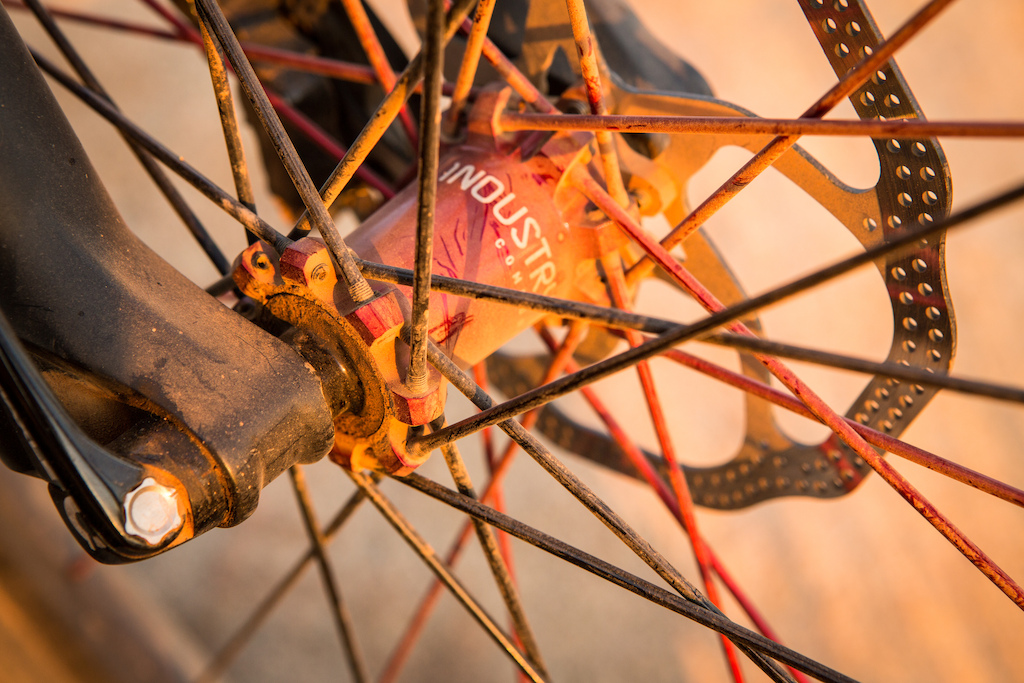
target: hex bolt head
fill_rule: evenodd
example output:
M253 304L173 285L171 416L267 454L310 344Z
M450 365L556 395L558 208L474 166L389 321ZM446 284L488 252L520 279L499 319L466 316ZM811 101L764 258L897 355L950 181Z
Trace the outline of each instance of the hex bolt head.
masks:
M180 530L183 524L183 519L178 509L177 492L173 489L159 483L151 477L147 477L126 496L124 504L125 516L125 529L128 534L141 538L149 545L155 547L161 545L168 536Z

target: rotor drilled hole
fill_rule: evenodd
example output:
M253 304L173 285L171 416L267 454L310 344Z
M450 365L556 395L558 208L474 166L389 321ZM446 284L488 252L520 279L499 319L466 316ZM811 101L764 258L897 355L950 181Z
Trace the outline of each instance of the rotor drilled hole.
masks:
M891 269L891 273L892 277L898 281L902 281L906 278L907 274L905 270L901 267L896 266Z
M941 318L941 311L937 307L931 306L926 309L926 315L928 319L933 321L937 320Z
M835 52L838 57L843 58L847 57L850 53L850 48L844 43L838 43L835 48Z
M921 168L920 174L921 178L926 181L932 181L936 178L936 174L933 168L929 166L925 166Z
M897 216L893 215L888 217L887 222L890 228L895 230L902 226L902 220Z
M920 225L929 225L934 222L932 215L926 212L922 212L924 213L919 214L917 219Z
M923 273L927 271L928 267L926 262L922 259L918 258L913 260L912 267L915 271L919 273Z
M904 192L899 194L897 199L900 204L905 207L910 207L913 203L913 199L909 193Z
M911 172L909 168L905 166L900 166L897 170L897 176L901 179L905 180L911 177Z
M886 144L887 150L891 153L899 153L901 150L901 145L899 141L895 139L890 139Z
M864 91L860 96L860 101L862 105L867 106L873 106L875 103L875 97L873 93L869 91Z
M921 283L918 287L919 293L924 296L929 296L933 293L933 289L931 285L927 283Z
M821 22L823 31L828 34L832 34L836 31L838 27L836 22L831 18L827 18Z
M895 108L901 106L901 101L897 95L893 94L888 94L884 99L884 103L887 107L891 108Z
M935 204L938 200L937 194L931 191L927 191L922 194L922 200L927 204L931 206Z
M855 21L850 21L846 26L846 30L849 35L854 36L858 35L862 30L862 29L859 23Z
M909 316L903 318L902 323L903 327L907 330L912 332L917 330L918 324L915 318Z
M927 153L927 149L923 143L919 142L915 142L911 147L911 152L917 157L923 157Z

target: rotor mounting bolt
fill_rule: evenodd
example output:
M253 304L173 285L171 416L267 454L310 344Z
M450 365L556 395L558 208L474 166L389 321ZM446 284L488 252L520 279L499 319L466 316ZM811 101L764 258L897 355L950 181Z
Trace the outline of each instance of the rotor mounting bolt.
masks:
M147 477L125 497L124 507L125 513L125 531L130 535L140 538L149 545L155 547L161 545L168 536L177 533L183 526L183 519L179 511L176 490L161 484L151 477Z

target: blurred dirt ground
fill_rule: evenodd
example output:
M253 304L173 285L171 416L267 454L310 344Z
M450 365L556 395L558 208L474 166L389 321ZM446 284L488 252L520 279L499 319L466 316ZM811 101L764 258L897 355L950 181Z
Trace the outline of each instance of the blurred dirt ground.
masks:
M735 513L699 512L708 540L788 645L860 680L899 681L1024 681L1024 615L877 478L873 476L852 495L837 501L780 500ZM157 650L178 654L180 670L164 673L191 678L303 548L305 537L286 481L269 486L253 519L236 529L217 530L163 557L132 567L90 567L61 527L42 486L4 471L0 528L28 510L30 535L79 594L107 587L146 621ZM716 637L531 549L517 547L516 572L545 657L556 680L728 680ZM750 0L722 3L644 1L637 8L653 33L700 69L720 97L767 116L796 116L835 80L794 2ZM901 52L897 60L927 116L936 119L1020 119L1024 106L1024 5L993 0L960 0ZM63 23L123 110L226 188L232 186L202 58L193 48ZM1020 334L1024 318L1023 207L1016 207L948 238L947 269L960 333L956 373L1024 386ZM768 173L708 226L748 290L755 293L854 251L855 241L778 177ZM331 552L375 676L431 577L371 508L359 511ZM864 272L765 313L766 333L779 339L882 358L887 348L892 325L883 286L875 274ZM907 440L1012 484L1024 484L1023 412L998 402L941 394L906 434ZM314 571L309 573L244 654L229 679L243 681L348 679ZM110 127L60 90L57 94L130 226L190 277L203 284L214 276ZM652 574L525 457L514 467L507 487L510 514L647 578ZM657 363L682 453L692 462L721 461L739 444L742 413L734 394ZM1012 576L1024 579L1024 512L902 461L896 465ZM452 600L445 598L406 670L404 680L511 680L509 665ZM645 487L567 457L583 478L690 578L697 575L688 546L671 519ZM1024 179L1024 142L950 140L943 143L954 177L954 210ZM858 187L873 184L878 170L866 141L803 140L837 176ZM456 515L391 483L384 488L442 554L456 529ZM6 582L0 597L0 679L15 671L16 653L34 647L12 637L25 634ZM322 520L352 493L347 479L326 462L308 469ZM863 379L795 364L810 385L843 410L857 394ZM161 25L151 12L131 0L84 0L62 4ZM499 606L484 564L474 550L457 572L495 613ZM690 197L712 190L746 155L724 151L696 181ZM240 230L211 207L199 212L230 255L245 246ZM872 6L883 34L890 34L920 3L896 0ZM645 445L655 445L647 419L635 402L619 406L628 429ZM409 48L416 40L400 8L372 2ZM646 310L683 319L693 310L651 294L642 300ZM27 40L48 55L56 54L24 12L13 13ZM26 532L0 535L3 556L18 564ZM42 667L21 680L53 680L69 666L42 656ZM790 431L808 440L822 435L816 426L780 417ZM263 187L256 201L272 223L285 225ZM608 398L634 388L632 376L602 383ZM475 478L484 479L475 447L465 447ZM442 462L426 465L428 475L447 481ZM698 351L732 365L728 353ZM106 632L96 623L82 626L86 635ZM449 417L469 412L454 400ZM259 154L249 134L250 160Z

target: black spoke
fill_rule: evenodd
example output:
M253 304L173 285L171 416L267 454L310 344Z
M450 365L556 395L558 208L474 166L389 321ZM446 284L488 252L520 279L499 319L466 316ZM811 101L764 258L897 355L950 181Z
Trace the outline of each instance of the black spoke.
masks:
M414 447L431 450L449 441L461 438L535 408L659 354L683 342L696 339L721 326L811 289L889 254L910 246L935 234L966 225L975 218L1008 205L1024 197L1024 183L992 198L985 200L933 224L916 228L856 255L704 318L696 323L680 326L650 341L523 394L506 402L483 409L477 414L434 433L411 440Z
M294 465L289 472L311 543L311 549L321 571L321 578L343 649L347 657L350 669L356 681L361 682L369 680L364 658L355 638L355 633L350 614L343 599L332 564L326 550L326 539L320 530L308 491L303 471L299 465Z
M102 116L128 135L161 162L209 198L212 202L237 220L248 230L259 238L269 243L280 253L293 242L213 182L151 136L114 108L110 103L76 82L68 75L36 52L30 52L39 67Z
M228 260L181 195L142 144L121 130L130 148L220 274L226 274L230 268ZM26 4L33 12L87 88L108 103L110 107L119 111L106 91L64 34L59 28L48 10L37 0L27 0Z
M499 423L499 427L511 438L545 470L617 536L640 559L649 566L682 596L698 605L719 613L718 608L687 580L657 551L518 422L510 419ZM428 360L449 382L479 408L483 411L493 405L493 400L463 371L431 342L428 348ZM781 670L740 644L740 649L775 680L791 680L788 673Z
M625 589L729 637L735 643L765 655L823 681L852 681L852 679L778 643L733 622L716 611L693 603L647 581L502 513L474 499L447 488L420 475L414 473L395 480L479 519L496 528Z
M374 294L354 263L352 254L345 243L274 109L219 6L212 0L195 0L195 7L199 18L218 38L257 116L260 120L313 221L332 254L353 300L358 303L368 301Z
M544 680L533 666L515 646L507 635L503 633L486 611L478 604L436 555L434 551L419 535L407 520L381 492L377 486L368 476L347 471L346 472L387 520L431 570L446 586L452 594L469 612L496 642L502 647L525 674L535 681Z
M219 679L243 650L283 598L298 582L306 570L316 558L315 548L310 547L270 590L264 598L215 655L198 679L202 683L208 683ZM321 533L325 541L330 541L366 499L366 494L361 490L357 490L342 507ZM373 481L379 481L379 475L372 475Z
M499 589L513 622L517 634L529 659L544 678L548 675L533 632L521 603L518 590L500 550L493 529L482 521L474 518L473 520L477 536ZM450 443L441 450L454 482L460 493L473 499L477 498L470 476L457 447ZM443 416L431 423L431 429L443 427L445 420Z

